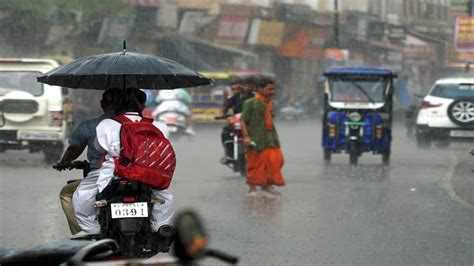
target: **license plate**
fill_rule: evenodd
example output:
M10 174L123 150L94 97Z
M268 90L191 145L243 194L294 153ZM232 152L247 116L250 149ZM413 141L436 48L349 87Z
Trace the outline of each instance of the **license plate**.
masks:
M175 126L168 126L168 131L171 132L177 132L178 130L179 129Z
M127 218L148 217L148 206L146 202L139 202L135 203L115 203L111 204L111 213L112 219L125 218Z
M453 137L474 137L474 131L460 130L453 130L451 131L450 132L450 136Z
M32 132L25 132L20 134L20 139L25 140L59 140L59 134L55 133L39 132L38 133Z
M175 123L177 119L175 118L177 117L166 117L165 119L167 123Z

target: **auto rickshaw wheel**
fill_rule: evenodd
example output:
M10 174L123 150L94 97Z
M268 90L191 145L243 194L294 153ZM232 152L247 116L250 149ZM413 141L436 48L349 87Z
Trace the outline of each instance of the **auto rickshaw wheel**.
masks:
M390 151L383 153L382 156L382 164L384 165L388 165L390 160Z
M358 154L356 154L352 152L349 154L350 164L351 165L356 166L358 163L358 156L359 158Z
M324 160L325 162L329 162L331 161L331 157L332 153L331 150L326 149L325 148L323 152L324 156Z
M350 165L354 165L354 166L358 164L358 159L360 155L360 144L355 141L351 141L349 145L350 150L349 151L349 157Z

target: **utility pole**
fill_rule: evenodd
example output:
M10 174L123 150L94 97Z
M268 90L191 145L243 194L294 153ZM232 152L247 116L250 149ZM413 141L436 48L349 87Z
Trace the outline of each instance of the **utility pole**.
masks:
M338 0L334 0L334 20L333 24L334 42L335 48L340 48L339 45L339 17L338 4ZM470 1L474 1L474 0L470 0Z

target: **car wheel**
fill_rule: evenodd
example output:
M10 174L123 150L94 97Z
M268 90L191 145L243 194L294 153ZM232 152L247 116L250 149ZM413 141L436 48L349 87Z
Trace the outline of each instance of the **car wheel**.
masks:
M465 99L467 100L460 99L462 100L456 100L449 105L447 111L448 116L452 122L458 125L464 126L469 125L473 125L474 123L474 101Z

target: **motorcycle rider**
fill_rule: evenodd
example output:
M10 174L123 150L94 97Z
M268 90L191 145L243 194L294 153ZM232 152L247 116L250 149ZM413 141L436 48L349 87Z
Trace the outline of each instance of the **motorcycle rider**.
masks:
M239 113L241 110L241 91L242 87L241 80L237 79L236 79L232 81L230 85L232 96L231 96L224 101L222 108L221 113L223 116L227 114L229 110L231 110L232 108L233 114Z
M77 220L83 231L77 234L77 237L82 237L91 234L98 234L100 231L100 225L96 218L96 212L93 206L97 194L103 191L114 177L114 171L115 167L114 158L119 158L121 149L120 138L121 124L117 121L113 119L105 119L98 124L96 131L95 147L105 155L104 160L99 170L99 175L95 178L96 182L87 186L82 186L82 182L76 191L73 198L73 202ZM144 108L146 100L146 96L144 92L138 89L127 89L121 93L121 98L114 102L117 114L124 115L131 120L138 121L142 119L141 113ZM167 224L171 224L171 219L173 215L173 197L168 189L158 190L152 188L152 197L163 200L164 204L154 205L150 219L151 221L152 231L158 231L161 225ZM155 121L152 124L161 131L166 138L170 136L165 124Z
M110 118L115 115L115 110L113 105L114 99L119 94L119 90L115 90L111 89L104 92L100 103L102 109L104 113L99 117L81 122L75 130L73 131L68 140L69 146L64 153L61 159L53 166L56 170L61 171L69 168L69 164L80 156L87 146L87 159L89 162L89 171L83 180L75 180L65 185L60 192L59 196L62 208L66 216L70 230L72 235L79 233L81 229L78 224L75 216L72 204L72 198L74 193L80 182L84 181L86 183L93 179L93 176L98 176L99 163L100 155L98 150L94 147L94 143L96 136L95 128L103 119Z
M236 78L231 83L231 90L233 95L228 99L224 102L223 107L221 113L224 117L231 109L233 114L233 115L241 113L243 103L254 96L253 89L253 79L245 78ZM221 163L225 164L228 156L226 147L225 142L232 140L231 131L231 125L227 125L223 127L221 135L221 141L224 148L224 156L220 159Z
M178 89L168 90L160 90L156 96L155 101L158 105L152 113L152 117L156 120L159 115L165 112L177 112L183 114L186 118L186 126L185 133L192 135L196 135L192 127L192 115L190 109L192 98L188 92L185 89L179 88Z

